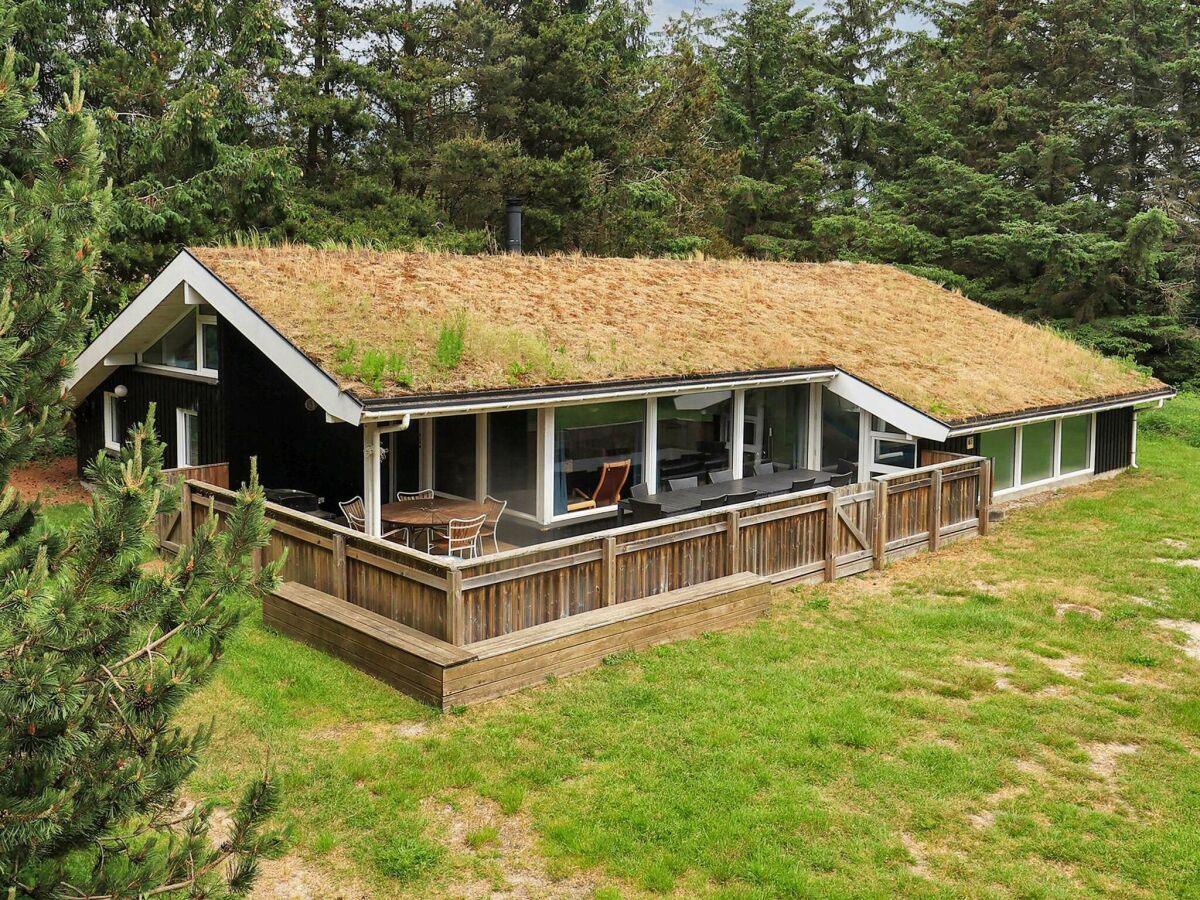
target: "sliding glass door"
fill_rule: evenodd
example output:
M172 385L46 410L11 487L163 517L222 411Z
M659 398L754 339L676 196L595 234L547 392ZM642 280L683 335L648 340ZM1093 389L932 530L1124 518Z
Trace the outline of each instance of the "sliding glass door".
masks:
M802 468L806 466L810 385L802 384L746 391L743 446L745 474L752 474L756 465L766 462L772 463L778 468Z

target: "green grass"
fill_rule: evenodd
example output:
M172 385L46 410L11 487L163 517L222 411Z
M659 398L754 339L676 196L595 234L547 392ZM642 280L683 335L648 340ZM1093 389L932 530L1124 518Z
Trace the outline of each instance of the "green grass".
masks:
M439 896L480 881L502 887L516 867L532 865L554 877L593 879L596 896L626 897L663 892L722 897L948 895L1067 897L1111 895L1200 896L1200 663L1181 653L1181 637L1154 624L1157 618L1200 620L1200 571L1173 563L1200 555L1200 402L1188 396L1145 420L1139 470L1015 513L989 537L893 565L886 574L782 593L770 618L754 626L621 657L591 672L457 715L440 715L321 654L249 624L238 634L214 682L188 704L190 721L215 720L216 738L192 784L195 791L228 803L268 756L279 777L296 855L310 868L360 882L380 895ZM1057 602L1094 607L1102 616L1055 612ZM513 845L513 828L530 836L526 847Z

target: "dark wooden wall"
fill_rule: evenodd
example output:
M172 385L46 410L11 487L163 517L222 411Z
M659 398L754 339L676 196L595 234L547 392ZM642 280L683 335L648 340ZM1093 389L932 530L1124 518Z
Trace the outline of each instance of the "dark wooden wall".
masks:
M265 487L304 489L325 498L325 509L337 513L337 502L362 493L363 446L361 429L344 423L327 424L323 410L308 411L305 407L306 395L256 347L232 327L222 326L222 382L225 386L225 433L231 485L236 487L248 478L250 457L257 456L260 481Z
M1096 417L1096 439L1095 470L1096 474L1124 468L1130 465L1131 460L1134 423L1134 412L1132 408L1127 407L1098 413Z
M77 440L77 463L80 474L104 447L103 394L120 384L126 385L128 395L119 401L121 429L123 433L137 422L144 421L151 403L156 403L156 430L166 446L164 465L169 468L177 465L177 434L176 411L179 407L197 411L200 429L200 465L206 465L225 461L226 450L225 419L222 408L222 385L137 370L131 367L123 367L114 371L83 403L75 412Z

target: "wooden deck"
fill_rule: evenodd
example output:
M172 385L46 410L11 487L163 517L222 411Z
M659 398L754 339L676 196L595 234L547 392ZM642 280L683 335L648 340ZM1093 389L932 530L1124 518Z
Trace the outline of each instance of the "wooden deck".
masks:
M439 705L472 702L595 663L604 655L658 640L654 627L640 619L643 601L669 623L664 641L740 621L742 606L727 608L706 593L732 591L726 579L751 576L767 584L830 581L884 566L888 561L987 532L991 495L990 461L941 453L927 465L865 483L806 491L594 533L467 560L432 556L272 504L266 506L273 530L262 560L286 558L281 577L311 590L306 607L296 590L270 601L269 622L284 632L350 660L407 691ZM194 527L230 511L234 493L217 485L187 479L178 516L159 524L160 544L168 550L189 542ZM472 656L449 664L421 656L432 647L455 648ZM677 597L687 596L688 619L674 622ZM342 606L314 608L317 595Z
M732 627L767 613L772 588L765 579L744 573L526 629L461 648L440 641L334 597L296 583L286 583L264 601L264 623L279 632L342 659L411 696L445 709L490 699L599 665L608 656Z

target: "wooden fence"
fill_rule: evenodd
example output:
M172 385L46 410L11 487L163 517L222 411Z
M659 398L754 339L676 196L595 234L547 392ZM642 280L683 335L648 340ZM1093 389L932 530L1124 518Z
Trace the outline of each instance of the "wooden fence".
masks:
M834 489L822 488L555 541L471 560L434 557L273 504L266 505L274 528L264 558L270 561L288 553L282 577L308 586L460 647L552 621L745 572L755 573L773 582L827 581L883 566L886 561L986 530L991 496L989 459L957 457L865 483ZM189 479L185 484L180 517L159 536L168 549L188 540L195 525L229 510L233 494L225 488Z

